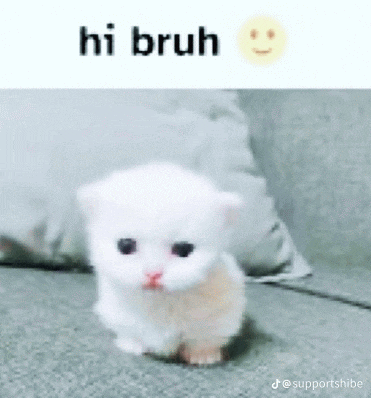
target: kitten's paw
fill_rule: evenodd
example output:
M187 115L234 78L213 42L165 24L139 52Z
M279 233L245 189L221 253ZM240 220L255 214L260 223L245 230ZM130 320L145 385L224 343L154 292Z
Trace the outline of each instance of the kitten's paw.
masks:
M141 342L137 340L128 338L117 338L115 342L116 346L123 351L136 355L140 355L147 351Z
M185 346L180 349L180 355L183 360L187 363L193 365L207 365L219 363L223 361L223 353L221 347L200 347L194 348L187 346Z

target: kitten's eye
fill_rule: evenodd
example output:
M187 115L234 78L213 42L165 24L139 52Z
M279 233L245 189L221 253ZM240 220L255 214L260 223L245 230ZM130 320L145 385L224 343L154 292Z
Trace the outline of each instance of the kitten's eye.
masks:
M194 245L187 242L177 242L179 243L174 243L172 247L172 254L174 254L180 257L187 257L194 249Z
M117 243L118 251L119 249L120 253L125 254L125 255L134 253L136 250L136 242L135 240L130 238L125 238L127 239L119 239Z

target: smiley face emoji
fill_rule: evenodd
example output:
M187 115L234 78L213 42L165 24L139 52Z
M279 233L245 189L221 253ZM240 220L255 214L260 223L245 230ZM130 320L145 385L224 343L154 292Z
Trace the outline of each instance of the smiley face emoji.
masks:
M266 17L257 17L247 21L242 27L238 35L238 45L243 55L252 63L262 65L270 64L277 60L282 54L284 50L286 42L286 36L284 31L280 24L272 18Z

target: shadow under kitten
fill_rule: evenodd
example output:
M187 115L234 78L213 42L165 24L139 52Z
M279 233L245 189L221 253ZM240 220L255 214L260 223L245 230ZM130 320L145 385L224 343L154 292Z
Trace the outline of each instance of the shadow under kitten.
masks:
M225 365L231 361L238 363L242 361L249 353L253 349L268 342L274 340L271 336L259 330L255 322L252 318L246 317L242 325L239 333L230 341L228 345L223 348L223 362L209 365L189 365L183 360L181 355L182 345L178 350L176 354L169 357L165 357L151 353L147 353L144 355L168 364L181 364L189 366L203 366L212 367Z

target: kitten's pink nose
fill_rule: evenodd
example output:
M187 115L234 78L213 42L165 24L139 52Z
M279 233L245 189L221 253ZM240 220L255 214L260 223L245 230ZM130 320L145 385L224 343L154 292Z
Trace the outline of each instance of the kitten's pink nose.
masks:
M152 281L156 281L162 277L163 273L164 272L147 272L146 274L147 278L151 280Z
M144 275L146 275L146 281L144 285L144 288L149 289L161 289L162 287L162 285L160 281L163 274L163 272L157 272L159 271L155 272L148 272Z

